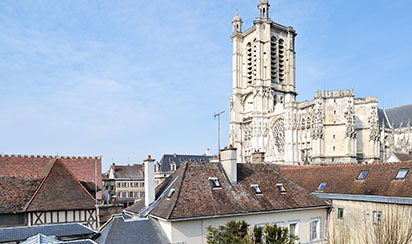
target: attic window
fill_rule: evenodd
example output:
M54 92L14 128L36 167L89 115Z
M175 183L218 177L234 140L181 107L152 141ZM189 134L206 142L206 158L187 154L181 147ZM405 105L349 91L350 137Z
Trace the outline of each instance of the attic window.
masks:
M170 200L170 199L175 192L175 188L171 188L167 196L167 199Z
M397 180L405 179L406 176L409 170L410 169L400 169L397 174L395 178Z
M322 182L322 184L321 182L317 189L319 191L323 191L327 184L326 182Z
M252 188L253 188L256 194L262 194L261 190L260 189L258 184L253 184L249 186Z
M283 183L277 183L276 186L282 194L285 194L286 192L286 190L284 186L283 187Z
M215 188L221 188L221 185L219 181L216 177L209 177L208 179L212 184L214 189Z
M357 179L358 180L364 180L367 176L369 171L367 170L363 170L365 171L361 171Z

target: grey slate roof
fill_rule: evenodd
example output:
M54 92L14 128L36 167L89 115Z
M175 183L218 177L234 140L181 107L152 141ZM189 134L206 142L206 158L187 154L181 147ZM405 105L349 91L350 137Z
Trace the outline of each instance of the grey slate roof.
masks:
M89 238L98 234L91 229L85 226L78 223L74 223L70 224L56 224L52 225L30 226L2 228L0 228L0 243L6 242L17 241L23 241L27 239L40 233L47 236L66 237L78 237Z
M159 244L166 244L170 243L168 239L157 221L155 220L145 218L143 219L132 219L126 220L120 215L114 215L110 221L101 229L101 235L96 240L97 243L102 244L120 244L118 243L127 244L150 244L154 243Z
M407 127L408 122L412 120L412 104L407 104L409 105L405 105L397 107L386 109L379 109L378 111L379 121L381 126L383 120L385 123L385 128L391 128L391 124L393 123L395 128L402 128ZM385 112L386 113L386 117L388 118L385 118Z
M164 154L159 162L160 166L159 170L162 172L167 172L171 171L171 163L175 163L178 169L180 165L187 161L188 162L208 162L213 158L212 156L198 155L189 155L169 154Z

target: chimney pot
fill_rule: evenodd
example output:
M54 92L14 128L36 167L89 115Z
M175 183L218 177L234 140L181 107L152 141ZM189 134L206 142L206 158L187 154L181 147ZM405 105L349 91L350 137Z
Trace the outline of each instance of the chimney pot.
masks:
M151 155L148 155L148 158L146 159L151 160Z

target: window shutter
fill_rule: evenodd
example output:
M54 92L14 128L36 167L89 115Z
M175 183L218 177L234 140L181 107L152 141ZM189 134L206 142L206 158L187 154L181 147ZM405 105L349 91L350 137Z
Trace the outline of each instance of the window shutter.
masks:
M324 238L324 231L325 231L327 230L323 230L323 223L321 218L319 221L319 233L320 231L319 236L321 240Z
M314 225L314 223L312 220L310 223L310 240L312 241L314 239L313 236L314 235L313 231L314 227L313 229Z

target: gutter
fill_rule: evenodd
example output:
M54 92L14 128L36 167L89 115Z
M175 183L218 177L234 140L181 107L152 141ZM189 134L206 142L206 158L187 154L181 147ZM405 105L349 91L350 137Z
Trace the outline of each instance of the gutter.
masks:
M402 204L407 205L412 205L412 197L397 197L387 196L365 195L346 194L326 193L314 193L316 192L312 193L312 194L322 199L342 200L359 201L369 202L384 203Z
M186 218L166 219L158 216L152 215L148 215L153 218L171 222L181 221L196 220L207 219L211 219L227 217L241 216L250 215L264 214L271 213L285 212L298 211L308 210L317 209L321 209L326 208L324 209L329 209L332 207L329 205L323 205L325 206L320 206L301 208L288 209L274 210L263 211L251 212L235 213L231 214L213 215L208 216L190 217Z

